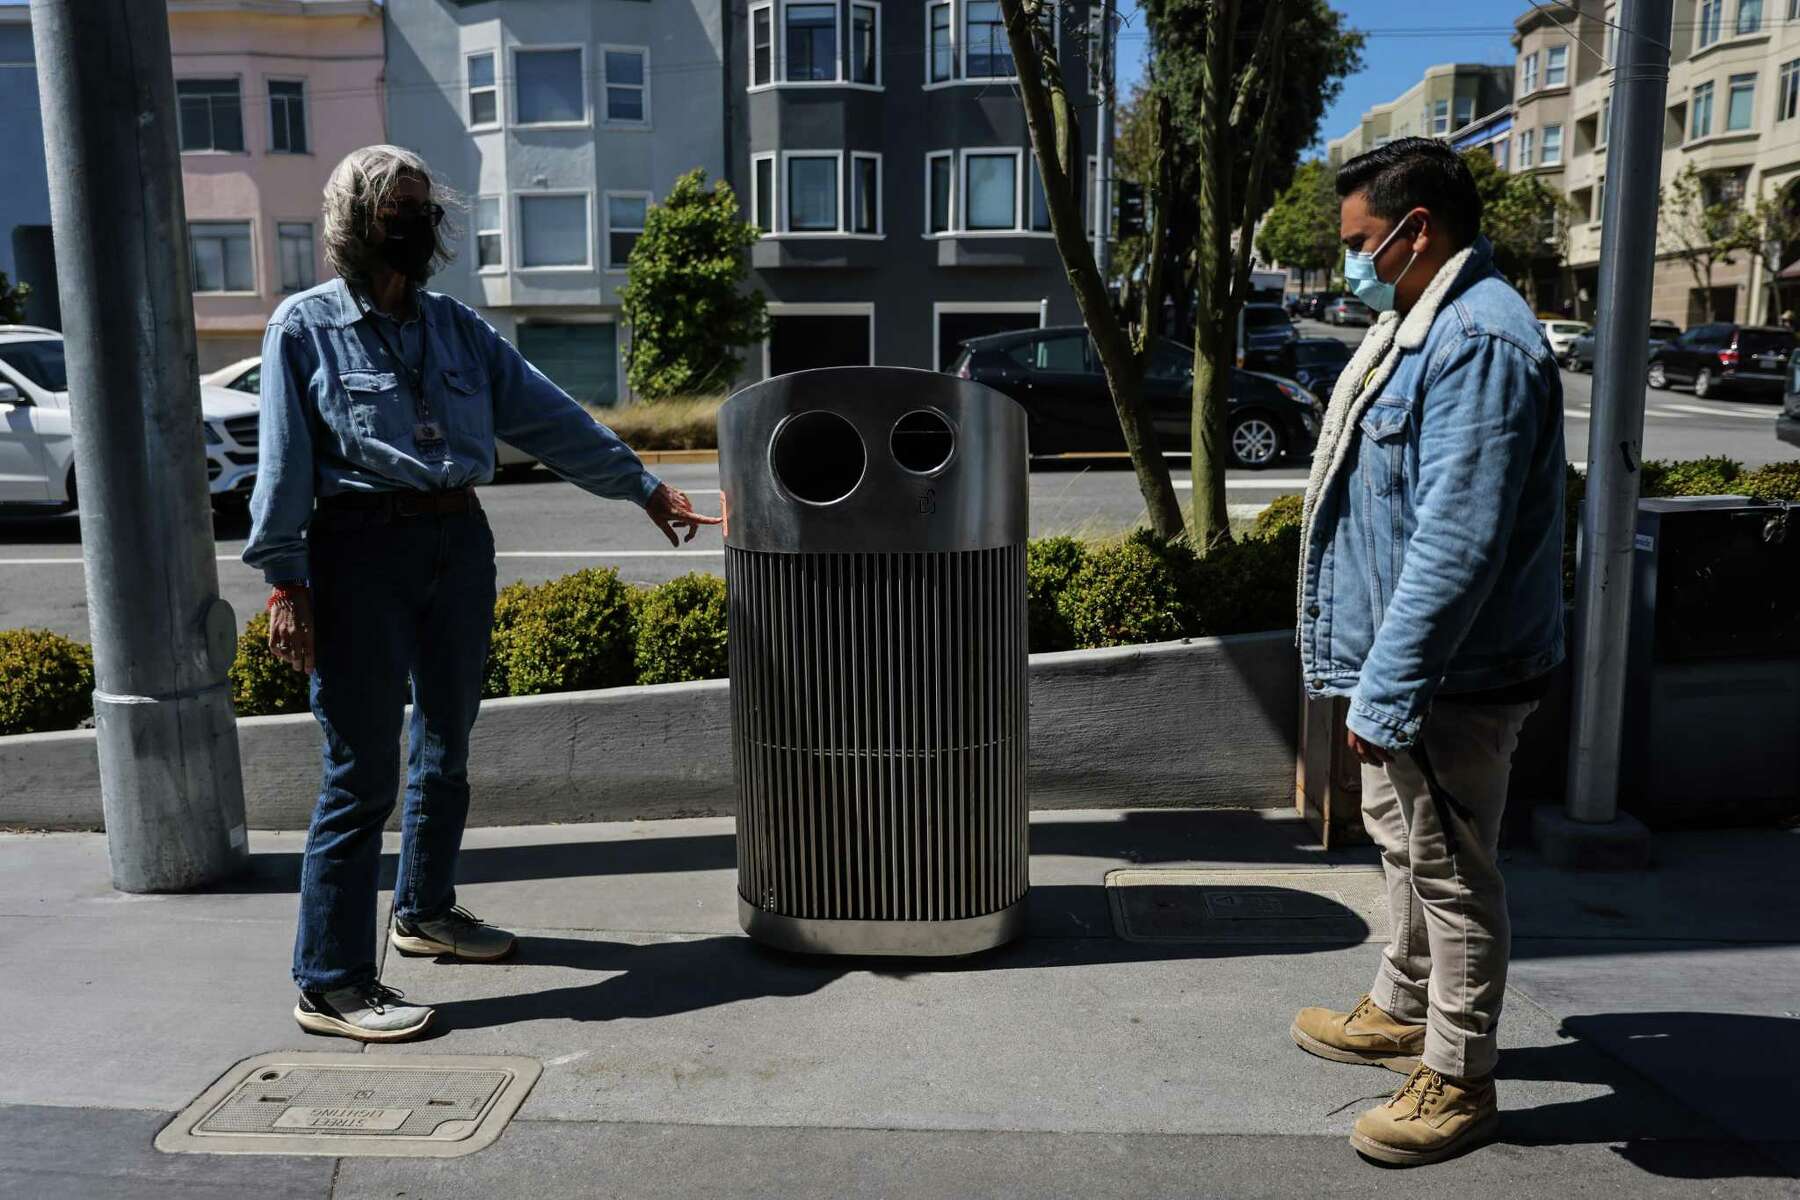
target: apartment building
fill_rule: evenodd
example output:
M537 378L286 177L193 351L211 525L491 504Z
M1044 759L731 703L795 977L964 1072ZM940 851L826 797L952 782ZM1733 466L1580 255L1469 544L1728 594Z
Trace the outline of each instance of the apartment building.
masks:
M392 141L420 152L448 185L468 196L460 261L432 285L473 305L530 359L578 399L595 404L615 403L626 394L619 288L649 205L669 191L678 176L697 167L721 178L726 160L723 8L712 0L387 0L387 115Z
M1799 203L1800 199L1800 0L1676 0L1672 25L1671 64L1664 123L1664 152L1660 182L1665 185L1690 164L1703 173L1708 196L1754 204L1760 197ZM1559 291L1549 287L1544 294L1587 318L1605 301L1598 293L1612 66L1618 48L1617 5L1599 0L1579 0L1558 10L1555 23L1534 7L1514 24L1521 86L1511 145L1514 169L1536 169L1568 195L1573 209ZM1708 293L1673 247L1665 228L1654 273L1652 314L1685 327L1711 319L1771 323L1800 300L1794 280L1781 282L1779 295L1761 254L1740 254L1715 270ZM1558 95L1542 80L1552 54L1572 65L1567 95ZM1544 130L1558 123L1565 129L1562 164L1544 163ZM1800 243L1768 248L1783 269L1800 261ZM1653 188L1637 182L1633 197L1655 204ZM1533 129L1538 134L1528 167L1523 136ZM1527 72L1536 72L1540 85L1528 92L1523 83Z
M1080 320L1051 232L1048 209L1015 85L1015 70L997 0L922 0L905 4L850 0L751 0L733 11L727 31L727 126L730 132L730 177L764 235L751 251L755 282L768 298L772 333L751 373L767 375L818 366L878 364L931 368L946 366L962 340L983 334ZM1100 85L1095 24L1086 3L1065 3L1055 11L1054 26L1066 87L1082 119L1086 170L1081 186L1089 231L1109 203L1095 140Z
M203 372L258 353L268 316L285 295L311 287L324 276L319 224L321 190L334 165L353 148L385 139L381 97L383 59L381 6L373 0L173 0L168 4L199 363Z
M1512 97L1512 69L1504 65L1453 63L1434 66L1416 83L1391 102L1375 106L1364 113L1355 129L1327 143L1327 161L1334 170L1350 159L1388 141L1410 136L1444 137L1508 108Z
M40 104L28 7L0 7L0 115L0 163L5 163L6 183L0 190L0 269L10 280L34 285L34 294L26 300L26 316L31 323L60 324L56 300L54 263L50 239L50 210Z

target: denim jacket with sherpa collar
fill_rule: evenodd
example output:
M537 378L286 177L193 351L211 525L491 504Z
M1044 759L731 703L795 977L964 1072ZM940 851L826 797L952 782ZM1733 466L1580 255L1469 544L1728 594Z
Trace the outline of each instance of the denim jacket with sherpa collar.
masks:
M1333 392L1305 497L1299 587L1298 642L1308 695L1350 697L1349 729L1369 741L1398 751L1414 743L1435 695L1479 691L1530 681L1554 668L1565 654L1561 569L1565 459L1560 376L1540 324L1524 300L1495 270L1489 242L1482 237L1447 262L1409 314L1385 313L1370 331Z

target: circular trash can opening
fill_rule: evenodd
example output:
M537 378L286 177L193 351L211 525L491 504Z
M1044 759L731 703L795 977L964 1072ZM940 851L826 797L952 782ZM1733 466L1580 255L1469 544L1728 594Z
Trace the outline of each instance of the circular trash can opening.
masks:
M853 492L863 476L866 465L866 451L861 437L848 420L832 412L816 410L794 415L783 422L774 435L771 448L771 467L777 481L792 497L810 504L825 505L841 501Z
M942 414L931 410L916 410L901 417L894 426L890 442L894 458L905 470L917 474L932 474L947 465L955 449L955 432L950 423Z

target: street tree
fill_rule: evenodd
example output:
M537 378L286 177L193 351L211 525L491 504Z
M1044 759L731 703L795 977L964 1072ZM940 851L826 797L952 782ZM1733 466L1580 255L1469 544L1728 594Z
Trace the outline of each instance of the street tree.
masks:
M1343 77L1360 66L1361 36L1343 28L1341 17L1322 0L1145 0L1156 88L1169 100L1176 132L1174 192L1185 200L1170 224L1167 247L1184 282L1175 292L1187 311L1195 347L1192 434L1194 489L1192 537L1201 553L1230 538L1224 486L1227 439L1226 409L1235 352L1237 318L1249 291L1249 266L1255 226L1274 194L1289 185L1304 148L1315 141L1323 113L1341 89Z
M1000 0L1036 165L1041 174L1054 240L1104 374L1154 533L1166 540L1175 540L1185 533L1179 502L1142 389L1144 373L1154 342L1164 289L1160 253L1148 254L1148 274L1139 291L1140 307L1130 329L1116 312L1083 227L1079 198L1086 171L1076 105L1068 95L1056 49L1054 30L1047 22L1056 11L1050 0ZM1151 244L1160 244L1165 216L1171 209L1172 178L1166 166L1159 169L1149 199ZM1165 134L1171 130L1167 104L1158 119Z
M0 324L14 324L23 323L25 315L24 302L32 292L30 286L24 283L12 284L5 272L0 272Z
M1701 172L1691 162L1659 192L1659 237L1664 252L1671 253L1689 267L1707 321L1719 319L1712 282L1718 267L1735 265L1738 255L1756 251L1757 230L1751 214L1742 203L1741 186L1730 174Z
M1774 322L1783 311L1780 273L1791 261L1800 238L1800 190L1790 185L1771 195L1759 196L1749 212L1751 252L1757 257L1768 292L1767 320Z
M622 317L632 330L627 375L634 392L651 399L707 392L726 386L741 367L741 350L765 337L767 326L765 300L759 291L745 289L748 250L760 235L755 226L741 220L738 199L725 180L706 187L704 170L698 168L681 176L663 201L649 207L644 228L629 256L627 281L620 289Z
M1564 196L1534 175L1504 172L1485 149L1466 150L1461 157L1471 170L1482 205L1481 232L1490 240L1497 269L1537 304L1535 280L1540 269L1554 269L1566 262L1571 206Z
M1317 159L1301 164L1290 183L1275 198L1257 233L1256 247L1266 261L1302 271L1302 279L1312 272L1332 270L1341 258L1340 204L1334 188L1334 174L1326 163Z

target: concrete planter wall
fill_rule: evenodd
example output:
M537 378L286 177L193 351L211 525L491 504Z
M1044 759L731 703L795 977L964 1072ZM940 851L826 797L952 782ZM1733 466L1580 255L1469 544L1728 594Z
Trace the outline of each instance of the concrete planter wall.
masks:
M1298 661L1291 630L1185 642L1034 656L1031 661L1031 801L1034 808L1154 807L1284 807L1293 804L1294 753L1298 726ZM728 683L715 681L489 701L476 727L471 759L472 825L504 825L728 815L733 811ZM98 828L101 824L100 782L92 731L72 731L0 738L0 826L48 829ZM308 824L319 780L319 732L311 715L245 718L238 722L249 826L258 829L301 829Z

